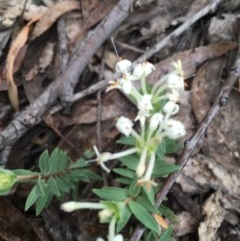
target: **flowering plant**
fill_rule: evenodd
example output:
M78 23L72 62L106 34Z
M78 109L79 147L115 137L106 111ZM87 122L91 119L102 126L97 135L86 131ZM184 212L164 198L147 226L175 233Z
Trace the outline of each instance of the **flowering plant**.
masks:
M178 100L184 88L184 82L181 62L174 63L176 70L172 73L162 77L158 82L151 86L147 83L146 78L155 68L150 62L141 63L134 68L129 60L120 60L116 66L116 72L121 76L115 81L110 81L107 90L120 89L136 106L138 111L134 120L121 116L117 120L116 127L123 136L118 142L128 148L116 153L105 152L100 153L97 147L93 146L96 156L93 161L97 163L107 174L111 171L107 165L110 160L119 159L121 166L112 170L118 175L119 187L103 187L92 191L100 198L100 202L76 202L72 201L61 204L61 210L71 212L77 209L94 209L98 211L100 222L109 224L108 241L123 241L124 237L120 233L133 216L146 227L144 238L148 241L171 241L171 230L166 219L171 220L173 215L170 209L163 205L156 207L155 202L155 195L161 186L161 179L174 171L178 170L178 166L165 162L165 154L175 152L179 148L178 139L184 136L186 132L184 125L172 117L179 112ZM28 210L31 206L35 206L37 215L48 206L53 197L61 198L71 192L76 190L76 183L80 181L101 180L96 174L88 170L88 162L81 158L73 163L62 150L56 149L49 155L47 151L42 153L39 159L39 171L35 172L27 170L12 170L0 169L0 195L8 195L15 184L25 182L35 183L26 201L25 210ZM140 90L134 84L140 81ZM105 241L100 236L96 241Z
M62 205L62 209L66 211L72 211L76 209L86 208L95 209L96 206L103 211L99 212L100 221L109 222L109 230L108 241L118 241L123 240L123 235L117 234L126 224L132 215L136 217L149 231L147 240L161 240L161 233L162 229L166 229L165 240L170 240L171 228L167 229L169 225L161 215L168 216L169 210L165 207L156 208L154 204L154 197L160 185L157 179L177 170L177 166L168 164L164 160L164 153L175 152L177 147L177 140L185 135L186 131L184 125L179 121L172 118L179 112L179 106L177 103L181 93L184 89L184 83L182 67L180 61L173 64L176 68L175 72L161 78L158 82L151 86L146 82L146 78L155 68L151 63L147 62L137 65L132 71L132 63L128 60L120 60L116 66L116 72L120 74L120 78L115 81L110 81L109 86L106 91L114 89L119 89L137 105L138 112L134 120L122 116L118 118L116 125L117 129L125 136L119 140L119 143L130 146L129 148L117 153L106 152L100 153L95 145L94 150L97 156L96 161L108 174L110 170L105 163L114 159L119 159L123 166L112 171L122 176L116 180L124 186L122 188L116 187L108 187L92 190L103 200L99 203L74 203L70 202ZM136 81L140 81L141 87L139 91L135 85ZM134 128L138 121L139 123L139 128ZM97 241L104 240L100 237ZM107 218L102 218L105 214Z

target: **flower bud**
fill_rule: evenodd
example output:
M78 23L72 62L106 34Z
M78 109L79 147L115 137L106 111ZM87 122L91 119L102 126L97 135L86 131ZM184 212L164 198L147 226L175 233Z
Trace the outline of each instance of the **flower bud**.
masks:
M179 110L179 105L172 101L169 101L164 105L163 110L166 114L172 115L176 114Z
M122 74L129 74L131 69L132 63L128 60L127 59L123 59L123 60L117 62L116 67L116 72Z
M154 114L153 114L150 120L150 129L151 131L155 131L159 126L162 122L163 120L163 115L160 113L156 113Z
M125 117L121 116L122 117L118 118L116 125L116 126L119 131L120 132L126 136L129 136L132 130L133 122L129 119Z
M11 189L16 182L17 180L17 176L12 171L1 168L0 169L0 195L4 195L9 193L11 190Z
M112 217L113 213L113 210L106 208L104 209L100 211L99 211L98 215L100 220L100 223L104 223L109 222L109 221Z
M176 120L170 119L168 119L164 124L164 128L166 132L167 137L169 137L171 139L177 139L183 137L186 133L186 131L184 125L183 126L182 122Z
M154 69L155 71L155 66L152 64L146 61L142 63L137 65L134 69L133 74L133 75L136 79L140 79L142 76L146 76L145 77L149 75Z

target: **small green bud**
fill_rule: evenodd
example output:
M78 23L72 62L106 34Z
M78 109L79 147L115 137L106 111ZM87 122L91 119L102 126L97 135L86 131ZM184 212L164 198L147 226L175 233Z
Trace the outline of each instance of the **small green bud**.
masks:
M0 195L4 195L8 194L11 190L11 189L15 183L17 179L17 176L12 171L1 168L0 169Z

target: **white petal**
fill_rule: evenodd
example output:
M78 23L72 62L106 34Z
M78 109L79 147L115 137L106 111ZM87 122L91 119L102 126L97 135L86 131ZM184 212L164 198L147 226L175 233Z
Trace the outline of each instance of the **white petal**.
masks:
M133 122L129 119L122 116L119 118L118 119L116 125L116 126L119 131L120 132L126 136L129 136L132 130L133 124Z
M162 122L163 120L163 115L160 113L157 113L153 114L153 115L150 120L150 130L155 131L159 126Z
M135 77L138 79L139 79L144 75L145 77L149 75L154 69L155 71L155 66L152 64L146 61L147 62L144 62L140 64L139 64L134 68L133 75Z
M166 135L171 139L178 139L182 137L186 134L186 131L184 125L183 126L182 122L176 120L170 119L168 119L164 124L164 128L166 132Z
M122 60L118 62L117 61L116 68L116 72L122 74L129 74L131 69L132 64L129 60L125 59Z
M163 110L166 114L172 115L176 114L179 110L179 105L172 101L169 101L164 105Z

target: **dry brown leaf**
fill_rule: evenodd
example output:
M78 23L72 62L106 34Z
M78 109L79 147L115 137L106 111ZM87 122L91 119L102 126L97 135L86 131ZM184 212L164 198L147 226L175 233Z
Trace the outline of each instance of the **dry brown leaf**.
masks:
M177 61L180 59L182 63L185 78L191 77L196 71L196 68L202 63L210 59L218 57L231 50L235 49L238 45L237 43L233 42L222 42L224 43L220 43L207 46L200 47L175 54L175 55L161 62L155 66L156 70L148 76L149 83L156 83L162 75L166 74L172 71L175 69L172 63Z
M39 21L36 25L32 33L31 39L34 39L39 36L52 26L57 19L62 15L70 11L80 9L80 6L78 2L76 1L61 1L63 2L58 2L49 7L49 8L43 15Z
M41 16L37 16L37 17L33 19L23 27L23 28L19 33L12 43L6 59L6 76L8 91L9 98L15 110L18 111L19 109L18 92L17 87L14 81L13 75L14 67L14 62L19 52L25 44L27 40L31 25L35 22L39 20Z
M162 228L166 229L170 226L169 225L165 219L161 216L158 214L153 214L153 216L156 221Z

